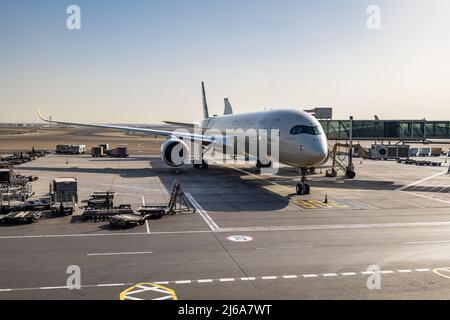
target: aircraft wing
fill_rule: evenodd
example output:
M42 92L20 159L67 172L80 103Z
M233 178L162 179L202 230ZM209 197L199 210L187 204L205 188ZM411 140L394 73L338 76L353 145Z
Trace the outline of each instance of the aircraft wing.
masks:
M173 125L185 128L192 129L197 125L193 123L176 122L172 121L162 121L165 123L171 125Z
M98 124L91 124L70 122L53 120L47 119L43 117L39 109L38 114L40 119L46 122L64 125L76 126L96 128L111 129L120 131L133 132L150 135L156 135L170 138L171 137L175 137L202 143L203 144L208 145L212 143L221 144L225 143L225 137L221 135L213 136L200 135L186 132L173 132L161 130L133 127L112 125Z

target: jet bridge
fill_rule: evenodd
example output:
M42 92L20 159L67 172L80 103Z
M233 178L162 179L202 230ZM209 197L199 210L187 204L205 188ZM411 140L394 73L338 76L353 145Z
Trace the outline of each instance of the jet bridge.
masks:
M432 142L432 140L450 140L450 121L405 120L353 120L353 139L362 140L393 140L419 142ZM350 136L350 120L319 120L329 140L348 140Z

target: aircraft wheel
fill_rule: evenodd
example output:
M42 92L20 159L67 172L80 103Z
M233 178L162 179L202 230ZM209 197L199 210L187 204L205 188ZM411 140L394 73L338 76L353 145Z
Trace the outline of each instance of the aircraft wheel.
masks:
M259 168L270 168L272 165L272 161L271 161L268 163L264 164L258 159L256 162L256 167Z
M309 184L305 184L303 187L303 191L305 195L311 194L310 193L310 186Z
M306 195L310 194L310 188L309 184L297 184L296 187L296 191L297 195Z
M347 170L346 173L346 177L349 179L354 179L356 175L355 171L351 170Z
M193 164L193 167L196 169L200 169L201 167L201 165L199 164Z

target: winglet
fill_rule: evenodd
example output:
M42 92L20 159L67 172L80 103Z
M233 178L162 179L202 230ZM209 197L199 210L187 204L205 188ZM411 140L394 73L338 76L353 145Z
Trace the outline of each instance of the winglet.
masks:
M48 122L52 122L49 120L44 118L41 113L40 109L38 109L38 117L43 121Z

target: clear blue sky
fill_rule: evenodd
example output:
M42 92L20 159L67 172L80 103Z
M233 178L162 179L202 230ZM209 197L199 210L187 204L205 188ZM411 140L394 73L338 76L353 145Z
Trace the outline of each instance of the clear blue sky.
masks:
M108 0L2 0L0 4L0 122L15 121L34 122L37 107L56 118L95 122L121 122L154 123L164 120L194 121L201 117L200 81L206 81L211 113L220 113L223 109L223 98L228 96L237 112L258 111L268 107L334 106L336 117L372 118L375 113L382 118L420 118L437 119L450 118L450 21L450 0L340 0L303 1L297 0L132 0L128 1ZM72 32L66 28L66 7L71 4L80 5L82 13L82 30ZM368 30L366 9L371 3L381 7L382 30Z

